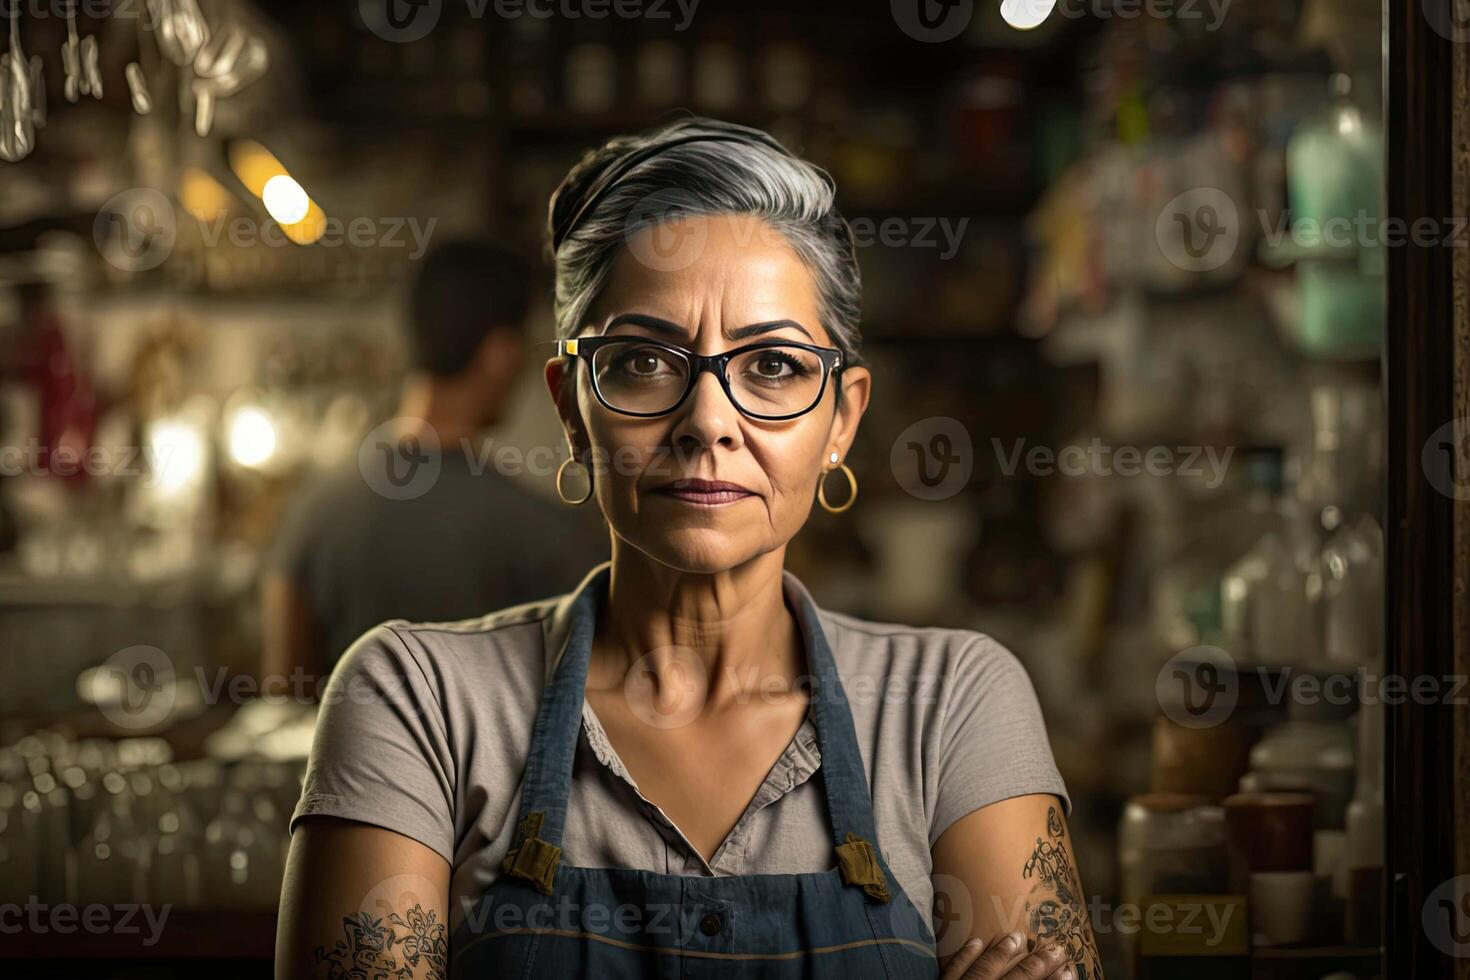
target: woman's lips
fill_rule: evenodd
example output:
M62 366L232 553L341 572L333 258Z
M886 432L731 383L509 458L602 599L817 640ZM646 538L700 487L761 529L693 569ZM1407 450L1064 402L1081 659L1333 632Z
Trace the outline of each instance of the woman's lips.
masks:
M717 506L732 503L754 495L751 491L739 485L722 481L712 481L692 479L675 481L655 488L654 492L689 503L710 506Z

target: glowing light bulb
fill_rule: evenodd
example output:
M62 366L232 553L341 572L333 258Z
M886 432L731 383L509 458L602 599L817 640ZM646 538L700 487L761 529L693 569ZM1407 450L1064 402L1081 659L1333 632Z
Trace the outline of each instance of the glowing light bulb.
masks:
M1057 0L1001 0L1001 15L1008 25L1019 30L1031 30L1041 25L1053 11Z
M229 450L232 458L241 465L248 467L256 467L265 463L274 454L277 443L276 429L269 417L261 408L250 406L239 409L231 420L229 436Z
M184 423L170 420L150 424L150 441L158 467L154 475L157 487L164 494L182 493L203 476L206 459L206 449L201 434L194 428Z
M261 198L268 212L280 225L291 225L300 221L307 215L311 201L302 186L293 178L285 174L280 174L270 178L263 187Z

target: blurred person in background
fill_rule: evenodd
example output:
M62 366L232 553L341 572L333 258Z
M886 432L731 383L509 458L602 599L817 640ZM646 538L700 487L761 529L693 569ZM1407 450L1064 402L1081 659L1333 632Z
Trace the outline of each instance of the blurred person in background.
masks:
M596 520L578 519L498 473L481 433L501 421L525 362L531 268L517 254L489 242L464 240L442 244L426 257L411 288L407 324L411 369L403 384L391 432L377 431L382 443L316 478L293 499L267 560L261 588L264 678L288 678L298 669L311 679L323 678L354 639L380 622L401 617L419 621L458 620L567 590L607 553L606 532Z

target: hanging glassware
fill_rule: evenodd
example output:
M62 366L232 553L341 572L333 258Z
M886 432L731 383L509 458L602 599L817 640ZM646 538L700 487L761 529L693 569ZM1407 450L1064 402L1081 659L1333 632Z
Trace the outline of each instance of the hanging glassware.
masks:
M68 37L62 46L62 57L65 76L64 95L69 102L76 103L82 95L91 95L100 99L102 95L102 84L98 62L98 47L95 35L88 35L84 38L80 37L76 26L75 9L76 5L74 1L67 9L67 21Z
M25 55L21 44L19 27L20 5L11 5L9 51L0 57L0 86L4 86L0 93L0 159L15 162L27 156L34 148L34 125L32 83L32 67Z
M214 107L218 99L232 95L264 74L269 62L266 47L260 39L234 24L227 24L200 48L193 62L193 70L197 76L191 84L195 100L195 129L199 136L207 136L212 127Z
M209 39L210 31L196 0L150 0L148 5L160 50L175 64L181 67L189 66Z
M140 64L136 62L130 62L125 69L125 76L128 83L132 104L135 111L141 115L150 113L152 106L152 99L147 87L147 82Z

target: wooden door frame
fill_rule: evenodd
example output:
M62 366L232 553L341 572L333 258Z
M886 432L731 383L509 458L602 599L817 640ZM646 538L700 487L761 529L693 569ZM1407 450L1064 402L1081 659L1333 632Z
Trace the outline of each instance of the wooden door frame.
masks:
M1406 246L1389 249L1387 325L1384 364L1388 441L1387 508L1387 673L1441 678L1470 675L1470 507L1433 488L1422 464L1422 450L1434 432L1453 419L1470 419L1470 249L1461 230L1457 246ZM1470 778L1470 710L1449 704L1415 705L1410 697L1401 705L1386 704L1386 845L1388 913L1384 977L1388 980L1470 980L1470 958L1452 959L1434 947L1421 923L1426 896L1449 877L1470 873ZM1423 0L1384 0L1387 59L1385 81L1387 215L1413 220L1426 217L1442 222L1470 212L1470 42L1456 43L1435 29L1423 12Z

